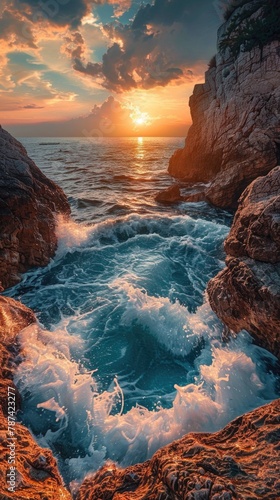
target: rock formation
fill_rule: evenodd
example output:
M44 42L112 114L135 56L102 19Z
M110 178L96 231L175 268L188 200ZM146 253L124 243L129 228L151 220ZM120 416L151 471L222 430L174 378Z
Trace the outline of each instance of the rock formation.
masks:
M14 285L20 280L20 273L24 272L31 267L46 265L54 254L57 242L55 231L55 214L61 213L67 216L71 213L66 197L61 189L44 175L28 156L23 146L8 133L0 127L0 263L0 281L4 288Z
M87 478L80 488L77 500L184 500L241 500L256 499L275 500L280 498L280 469L279 452L280 422L279 418L280 400L276 400L270 404L253 411L236 419L220 431L213 434L190 434L158 451L150 461L123 469L117 468L111 464L105 465L95 476Z
M155 198L156 201L162 203L175 203L180 201L183 199L180 193L180 187L176 184L158 193Z
M218 34L218 52L205 75L205 83L196 85L190 100L190 106L193 123L189 131L184 148L176 152L170 160L169 171L172 176L193 182L212 182L206 190L206 197L212 204L224 208L235 208L239 197L244 189L257 177L266 174L280 162L280 40L278 14L273 17L273 9L279 9L279 3L272 0L266 3L258 0L238 2L243 4L234 10L229 18L220 28ZM274 23L272 33L266 32L266 23L271 26L270 16Z
M13 383L13 371L16 365L16 360L19 353L19 347L17 343L17 335L23 328L37 321L31 310L10 298L0 297L0 334L1 338L0 347L0 436L1 443L0 456L0 500L70 500L71 496L63 485L62 480L59 474L56 462L50 450L40 448L28 430L18 423L13 424L15 417L13 407L17 410L20 406L20 397ZM10 467L15 467L15 491L8 490L14 483L8 483L9 478L13 482L13 471ZM16 461L9 464L8 459Z
M280 358L280 167L276 167L267 176L258 178L246 189L241 198L239 208L235 216L230 233L225 242L225 249L228 256L226 260L227 267L209 282L207 290L211 307L225 324L236 333L245 328L253 336L256 342Z

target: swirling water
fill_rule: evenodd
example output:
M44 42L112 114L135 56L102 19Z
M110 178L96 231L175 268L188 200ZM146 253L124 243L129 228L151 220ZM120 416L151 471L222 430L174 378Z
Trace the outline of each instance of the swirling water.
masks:
M184 142L179 138L56 139L57 144L47 144L47 139L22 139L29 154L45 174L59 184L68 196L74 220L67 222L60 218L57 225L59 244L56 255L47 267L26 273L21 283L7 292L35 310L41 326L31 326L20 334L25 356L16 373L15 380L23 397L21 420L32 429L41 445L53 448L66 481L81 480L88 471L95 471L107 458L126 465L147 459L161 446L189 431L212 431L221 427L234 417L273 399L277 394L274 356L253 344L246 331L228 343L222 340L223 327L208 305L205 291L208 280L224 267L223 241L229 230L232 214L211 208L205 203L181 203L171 206L158 205L154 200L155 194L170 185L172 181L166 172L169 157Z

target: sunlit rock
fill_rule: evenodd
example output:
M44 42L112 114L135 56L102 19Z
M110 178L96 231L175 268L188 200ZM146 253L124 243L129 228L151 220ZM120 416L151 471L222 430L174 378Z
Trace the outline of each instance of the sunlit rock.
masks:
M19 347L17 341L17 334L24 328L37 321L31 310L13 299L0 296L0 333L1 337L0 348L0 437L1 444L0 459L0 498L4 500L39 500L43 499L48 500L70 500L71 496L63 485L62 480L58 471L57 464L50 450L39 447L27 428L15 422L17 414L13 412L20 408L20 396L13 382L13 373L19 354Z
M122 500L167 500L171 499L208 500L227 500L251 498L263 498L270 500L280 497L279 465L280 399L236 419L219 432L212 434L207 433L189 434L158 451L150 461L123 469L109 463L94 475L85 479L78 493L77 500L103 500L107 499Z

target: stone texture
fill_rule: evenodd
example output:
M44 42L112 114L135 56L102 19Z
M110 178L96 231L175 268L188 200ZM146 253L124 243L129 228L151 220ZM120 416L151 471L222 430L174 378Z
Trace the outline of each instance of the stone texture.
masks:
M151 460L125 469L121 469L110 463L106 465L92 477L85 479L78 493L77 500L235 500L255 500L259 499L276 500L280 498L280 464L279 455L280 425L280 399L270 404L237 418L222 430L213 434L190 434L158 451Z
M55 233L55 215L59 213L69 216L70 210L67 198L59 187L45 176L28 156L24 147L0 126L0 280L4 288L14 285L20 280L20 273L24 272L31 267L46 265L55 252L57 241Z
M233 58L228 50L224 53L218 52L216 56L216 66L209 69L205 75L205 83L196 85L190 100L190 106L193 123L189 131L184 148L176 152L170 160L169 171L172 176L193 182L205 182L212 181L206 192L206 197L212 204L224 208L235 208L239 197L245 188L257 177L266 174L280 162L280 41L276 40L266 45L261 56L260 48L256 47L249 52L240 52L237 58ZM218 31L218 46L232 20L232 16ZM243 15L249 4L236 10L233 15Z
M155 198L156 201L162 203L174 203L182 200L181 194L180 193L180 189L178 185L174 185L158 193Z
M225 249L228 256L226 260L227 267L208 283L207 291L211 307L219 317L232 331L237 333L243 329L247 330L254 338L257 343L271 352L280 359L280 167L277 167L264 177L259 177L244 191L228 237L225 242Z
M1 338L0 349L0 439L1 444L0 451L0 500L70 500L71 496L64 487L54 458L50 450L40 448L28 430L23 426L17 423L13 427L15 440L16 462L16 492L8 492L7 475L10 466L7 461L9 454L9 449L7 445L12 443L8 439L8 406L8 387L15 391L16 403L16 409L20 408L20 397L14 386L12 379L19 348L17 344L17 335L23 328L37 321L31 310L10 298L0 297L0 334Z
M233 332L237 333L244 329L248 331L253 337L257 344L263 347L272 353L280 359L280 264L273 264L263 263L247 258L240 259L229 256L226 260L227 267L208 283L207 291L211 307L218 316Z
M260 261L273 263L280 262L280 167L276 167L267 176L256 179L243 193L239 201L239 206L228 238L225 243L225 250L228 255L241 257L246 256Z

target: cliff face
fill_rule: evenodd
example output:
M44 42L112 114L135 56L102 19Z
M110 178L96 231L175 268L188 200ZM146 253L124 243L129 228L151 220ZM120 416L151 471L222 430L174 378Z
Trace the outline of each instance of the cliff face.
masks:
M1 443L0 456L0 498L4 500L43 500L70 500L71 496L64 487L54 458L50 450L40 448L26 427L14 422L15 412L20 406L20 397L13 383L13 373L15 366L15 361L19 353L19 348L17 344L17 335L23 328L37 321L31 310L10 298L0 297L0 409L0 439Z
M205 84L196 85L190 101L190 106L193 123L189 131L184 148L176 152L170 160L169 171L171 175L192 182L212 182L205 193L207 199L215 205L223 208L236 207L238 198L244 189L259 175L265 175L280 162L280 35L277 40L272 41L268 38L264 47L257 45L246 51L241 43L239 53L233 53L233 49L219 50L211 68L205 73ZM260 1L254 0L235 10L228 21L220 27L218 34L218 47L220 47L234 25L246 27L248 23L253 22L261 25L262 9L259 9ZM232 37L241 36L239 32L233 31Z
M20 273L24 272L31 267L46 265L55 252L57 241L55 233L55 214L61 213L67 216L71 213L68 202L62 190L53 182L45 177L35 164L28 156L23 146L8 133L0 127L0 263L0 284L5 288L13 285L20 281Z
M280 358L280 167L276 167L267 176L256 179L245 191L242 196L228 237L225 242L225 249L228 256L226 260L227 267L209 282L207 290L211 307L225 324L236 333L245 328L255 338L256 342Z
M229 424L222 430L213 434L190 434L158 451L150 461L124 469L118 469L112 464L105 465L94 477L86 479L80 489L77 500L166 500L170 499L203 500L263 499L270 500L280 498L280 480L279 446L280 424L279 419L280 399L270 404L238 418Z

